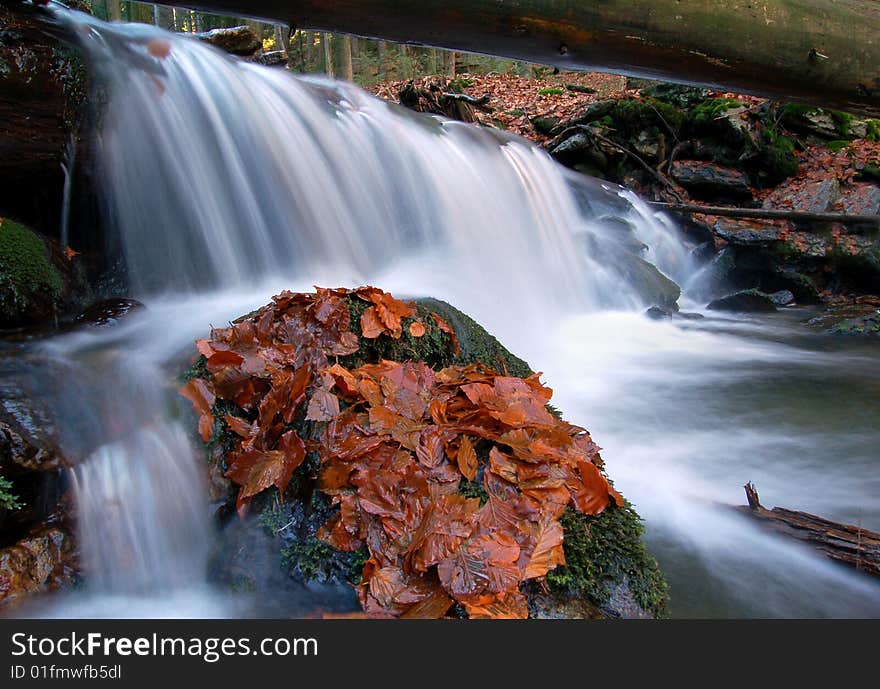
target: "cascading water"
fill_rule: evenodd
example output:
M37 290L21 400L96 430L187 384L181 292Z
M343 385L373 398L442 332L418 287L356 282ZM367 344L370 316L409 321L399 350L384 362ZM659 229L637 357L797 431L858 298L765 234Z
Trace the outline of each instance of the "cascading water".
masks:
M46 348L79 372L78 380L106 381L108 357L118 356L110 389L82 394L63 384L58 395L105 412L87 420L95 433L75 474L82 546L93 591L128 602L100 607L96 614L138 615L131 598L177 596L204 583L207 502L199 488L194 451L169 410L173 408L172 369L196 336L266 301L277 290L372 283L399 294L436 296L464 309L545 374L568 418L591 429L602 445L611 476L648 519L651 541L672 576L673 611L682 614L832 615L880 613L876 589L794 547L779 544L715 502L741 502L739 485L753 477L792 506L823 507L832 518L848 500L861 505L865 526L877 529L876 481L821 487L820 463L797 464L804 447L797 418L778 412L779 426L765 424L762 412L788 402L748 392L772 370L783 386L798 377L814 377L831 361L840 373L866 365L863 352L834 356L802 345L783 329L733 321L653 323L639 314L649 304L626 278L632 253L619 249L624 242L647 245L645 257L681 283L693 272L686 248L670 224L628 193L566 172L541 151L516 137L410 113L369 96L352 85L293 76L232 59L192 39L141 25L109 25L78 13L57 9L58 20L75 31L106 91L98 150L108 209L120 236L130 279L150 308L113 331L64 337ZM849 446L849 468L870 464L871 412ZM228 613L209 595L196 607L167 609L171 615ZM814 457L839 449L815 436ZM53 609L49 614L84 614L83 606ZM865 396L878 380L860 378ZM78 413L61 409L61 424Z

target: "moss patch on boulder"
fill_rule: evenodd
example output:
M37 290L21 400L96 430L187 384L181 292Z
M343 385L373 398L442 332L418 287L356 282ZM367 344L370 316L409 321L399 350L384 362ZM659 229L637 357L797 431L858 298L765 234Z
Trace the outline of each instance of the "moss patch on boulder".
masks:
M42 320L56 311L62 297L63 285L62 277L50 261L46 245L41 237L25 226L5 218L0 221L0 326L15 325Z

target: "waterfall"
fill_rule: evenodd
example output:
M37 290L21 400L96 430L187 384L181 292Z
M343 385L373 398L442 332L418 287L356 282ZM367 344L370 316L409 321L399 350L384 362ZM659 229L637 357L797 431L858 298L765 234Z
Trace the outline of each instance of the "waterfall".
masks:
M657 544L672 540L685 570L713 572L700 585L724 591L724 606L751 596L745 609L761 614L868 614L880 604L861 583L792 549L780 549L728 511L705 509L704 501L732 500L743 481L765 474L770 463L751 462L748 476L733 472L741 458L728 456L731 439L711 416L719 401L706 381L736 381L745 391L770 367L778 373L783 363L814 373L828 365L827 355L755 335L760 326L707 320L708 326L650 322L639 313L650 304L630 280L628 261L646 259L682 284L694 271L675 226L623 189L567 172L534 145L499 131L413 114L348 84L272 70L229 57L195 39L144 25L107 24L81 13L55 8L57 19L73 30L100 84L101 122L97 151L104 198L136 294L149 308L111 331L63 337L46 349L104 390L82 394L61 380L59 395L74 406L59 412L70 445L79 443L76 406L104 411L81 422L94 432L74 473L82 551L92 592L127 598L124 606L95 613L135 615L131 597L168 600L205 581L208 504L197 477L199 455L176 418L172 379L181 357L209 329L264 303L276 290L373 283L398 295L442 297L469 313L546 376L568 418L609 441L605 456L610 475L638 508L646 506ZM756 415L738 415L748 459L761 458L761 448L778 447L781 458L808 456L796 427L767 428ZM799 483L803 495L827 499L830 493L816 463ZM871 482L854 482L842 500L862 500ZM873 444L854 444L851 455L866 467ZM194 614L223 614L223 609L198 607ZM190 608L160 609L174 615L190 614ZM159 614L151 602L145 614Z

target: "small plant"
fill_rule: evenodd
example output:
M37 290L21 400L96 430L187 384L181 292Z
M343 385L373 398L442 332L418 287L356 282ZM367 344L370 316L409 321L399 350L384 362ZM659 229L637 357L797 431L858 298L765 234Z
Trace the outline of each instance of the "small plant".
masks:
M17 496L12 493L12 483L3 477L0 477L0 507L5 509L11 511L21 508L23 505Z
M566 92L561 88L551 87L547 87L539 90L538 93L539 96L556 96L561 95Z

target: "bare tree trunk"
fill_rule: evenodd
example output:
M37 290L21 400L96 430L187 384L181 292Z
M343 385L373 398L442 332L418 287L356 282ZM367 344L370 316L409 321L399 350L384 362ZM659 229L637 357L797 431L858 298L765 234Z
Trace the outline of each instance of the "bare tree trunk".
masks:
M304 32L305 42L305 50L304 57L305 55L306 68L302 71L307 71L313 67L314 58L315 32L311 31Z
M342 79L353 82L354 78L353 70L351 37L346 34L342 36L341 45L341 63L340 67L341 71L340 75Z
M384 66L387 48L385 41L378 41L377 46L377 80L381 82L385 80L385 70Z
M121 6L120 0L107 0L107 6L108 16L111 21L121 21L122 17Z
M727 0L520 0L511 3L494 0L336 0L168 0L174 4L196 4L233 14L238 12L287 20L294 18L297 26L343 32L555 65L562 69L596 69L656 79L664 79L803 101L880 117L880 15L877 0L765 0L759 3Z
M455 78L456 74L456 51L449 51L447 55L447 62L446 73L449 78Z
M400 71L399 77L404 79L411 78L412 76L410 69L408 48L406 44L400 44L399 49L400 61L399 59Z
M324 70L328 77L333 78L335 76L333 63L332 52L330 44L330 33L321 33L322 39L321 38L324 58Z

